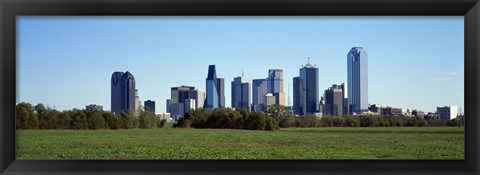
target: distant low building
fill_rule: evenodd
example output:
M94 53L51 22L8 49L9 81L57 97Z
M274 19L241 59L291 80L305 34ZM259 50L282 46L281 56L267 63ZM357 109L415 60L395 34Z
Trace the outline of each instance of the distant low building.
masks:
M439 117L437 113L429 112L424 116L424 119L429 120L435 120L439 119Z
M86 110L92 110L103 111L103 106L98 105L94 104L91 104L86 106Z
M160 119L164 119L168 122L171 122L172 120L171 116L170 118L170 113L160 112L161 113L156 113L156 116L160 118Z
M412 113L413 116L424 118L425 115L423 111L415 110L413 110Z
M437 113L440 119L450 120L457 117L457 106L444 106L442 107L437 107Z

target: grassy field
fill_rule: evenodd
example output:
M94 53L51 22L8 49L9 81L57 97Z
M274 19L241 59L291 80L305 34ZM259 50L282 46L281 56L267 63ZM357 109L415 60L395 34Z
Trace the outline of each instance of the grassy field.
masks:
M395 127L393 128L290 128L273 131L261 131L218 129L184 129L176 128L117 130L17 130L17 159L464 159L464 127Z

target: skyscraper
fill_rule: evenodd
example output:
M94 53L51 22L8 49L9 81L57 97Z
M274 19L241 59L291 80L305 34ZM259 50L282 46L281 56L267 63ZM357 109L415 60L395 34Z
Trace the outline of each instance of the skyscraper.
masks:
M300 78L301 77L294 77L293 80L293 113L296 114L302 115L303 111L303 104L299 102L303 101L302 100L301 90L302 88L302 82Z
M252 84L252 111L258 112L263 111L265 111L265 101L264 99L267 92L266 81L265 79L253 79Z
M146 100L145 102L144 100L144 105L145 111L150 111L155 112L155 101L150 100Z
M243 76L243 72L241 77L235 77L231 84L232 92L231 90L232 100L231 106L235 108L239 108L246 109L250 112L251 91L250 90L250 81L252 81L248 78Z
M268 77L266 78L267 88L267 93L271 93L275 98L275 104L285 105L285 97L283 83L283 70L281 69L270 69L268 73Z
M141 106L140 97L139 99L138 89L135 89L135 112L138 112L140 110Z
M366 52L363 47L353 47L349 52L347 56L348 70L348 83L347 81L348 89L348 101L350 112L350 114L360 114L368 111L368 56Z
M299 69L300 76L293 79L294 83L294 107L297 114L302 115L313 114L319 111L319 77L318 68L316 68L310 64L309 59L307 64Z
M341 84L335 84L331 87L326 90L324 94L325 100L324 108L323 113L325 115L338 116L345 115L347 114L344 114L345 109L344 111L345 103L344 105L345 99L344 90L345 88L343 83Z
M196 108L194 109L203 108L205 100L205 92L197 89L197 90L192 91L193 95L192 95L195 100L195 106Z
M124 72L115 72L112 74L111 83L111 112L116 113L118 113L122 111L129 110L134 111L135 109L135 79L133 75L129 72Z
M218 93L218 99L219 97L218 102L219 102L218 107L220 108L224 108L225 106L225 98L224 83L224 79L222 78L217 78L217 84L216 88Z
M225 107L224 83L224 78L217 78L216 74L215 65L209 65L208 74L207 78L206 79L206 100L205 98L204 108L209 109L221 108Z

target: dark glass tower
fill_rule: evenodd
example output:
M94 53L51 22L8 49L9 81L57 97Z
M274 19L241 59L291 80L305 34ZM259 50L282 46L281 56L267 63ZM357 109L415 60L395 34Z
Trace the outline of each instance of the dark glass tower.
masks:
M119 112L128 110L133 111L135 110L135 79L133 75L129 72L124 72L115 72L112 74L111 83L111 112L115 113L119 113Z
M294 91L294 110L300 115L315 114L313 113L319 112L319 78L318 69L311 65L308 60L308 63L300 69L300 76L294 78L294 87L293 85Z
M266 110L265 109L265 102L264 98L267 92L266 81L266 79L253 79L252 84L252 111L258 112Z
M218 86L216 74L215 65L209 65L208 74L207 78L206 79L206 97L204 105L204 108L209 109L214 109L219 107L219 98L220 100L218 89L217 91Z
M144 102L144 106L146 112L147 111L155 112L155 101L148 100Z
M235 108L247 109L249 112L250 110L251 93L250 88L250 79L242 75L241 77L237 77L233 79L235 80L231 82L232 92L231 90L232 101L231 105Z

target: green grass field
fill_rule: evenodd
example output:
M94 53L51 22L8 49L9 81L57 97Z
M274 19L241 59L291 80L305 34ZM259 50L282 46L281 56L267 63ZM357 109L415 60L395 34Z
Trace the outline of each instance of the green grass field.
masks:
M17 130L17 159L464 159L464 127L393 127L391 128L290 128L273 131L261 131L218 129L194 129L172 128L150 129L113 130Z

